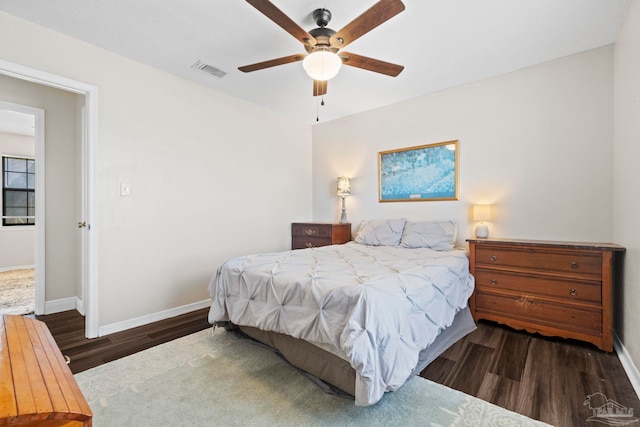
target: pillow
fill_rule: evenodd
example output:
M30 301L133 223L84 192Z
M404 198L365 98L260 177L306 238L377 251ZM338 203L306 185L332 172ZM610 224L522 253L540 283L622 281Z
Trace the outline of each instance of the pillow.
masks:
M404 219L390 219L386 220L363 220L355 239L356 243L373 246L397 246L400 241L406 220Z
M406 222L399 246L410 248L428 248L440 251L450 250L454 247L457 235L457 225L452 221L423 221L419 222Z

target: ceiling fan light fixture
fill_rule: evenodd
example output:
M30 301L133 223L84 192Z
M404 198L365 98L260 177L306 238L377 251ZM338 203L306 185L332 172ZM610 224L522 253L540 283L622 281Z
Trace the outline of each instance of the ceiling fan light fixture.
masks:
M341 58L331 50L327 48L320 48L307 55L303 61L303 67L308 75L315 80L326 81L336 76L340 69L342 64Z

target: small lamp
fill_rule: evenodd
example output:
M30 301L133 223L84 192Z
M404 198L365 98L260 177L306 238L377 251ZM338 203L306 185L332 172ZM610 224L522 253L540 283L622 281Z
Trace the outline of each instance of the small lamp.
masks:
M347 176L342 176L337 178L337 195L342 198L342 202L340 223L345 224L343 223L348 223L346 212L345 203L345 198L350 195L350 180Z
M487 238L489 234L488 231L488 226L483 221L491 221L492 217L492 205L473 205L473 221L477 221L481 222L476 227L475 233L477 238Z

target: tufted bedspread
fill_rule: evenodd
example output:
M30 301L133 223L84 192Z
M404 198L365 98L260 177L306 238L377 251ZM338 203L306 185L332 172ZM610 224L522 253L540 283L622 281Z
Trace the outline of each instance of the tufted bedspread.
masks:
M386 391L396 390L409 378L418 361L419 353L433 342L441 330L451 325L455 314L466 306L474 285L465 252L458 250L441 252L428 249L410 249L394 246L368 246L352 242L346 244L291 251L244 256L231 259L218 269L209 286L212 301L209 322L230 321L237 324L286 334L315 343L349 361L356 372L355 405L364 406L376 403Z

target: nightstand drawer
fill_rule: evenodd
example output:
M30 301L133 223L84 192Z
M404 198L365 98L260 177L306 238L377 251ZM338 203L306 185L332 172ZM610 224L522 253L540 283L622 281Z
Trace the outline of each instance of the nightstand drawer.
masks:
M481 265L521 269L532 269L538 272L546 272L585 278L591 278L595 280L600 280L602 273L602 257L599 251L590 252L545 250L540 248L511 250L506 248L478 246L476 250L476 264Z
M511 273L487 269L477 268L475 272L476 287L479 292L485 292L505 291L515 293L548 297L564 300L568 303L575 302L584 302L600 305L602 300L602 288L600 282L590 282L571 280L559 278L525 274Z
M528 296L511 296L488 294L477 292L475 296L476 312L494 314L502 318L509 318L538 324L587 334L598 335L602 334L602 311L597 309L590 310L583 307L574 307Z
M330 237L317 237L297 236L292 237L292 249L300 249L318 247L329 245L331 245L331 241Z
M292 237L292 249L301 249L325 246L330 245L348 243L351 239L351 224L311 223L292 223L292 227L291 231Z
M292 236L317 237L325 237L330 239L331 233L332 228L324 224L292 224Z

